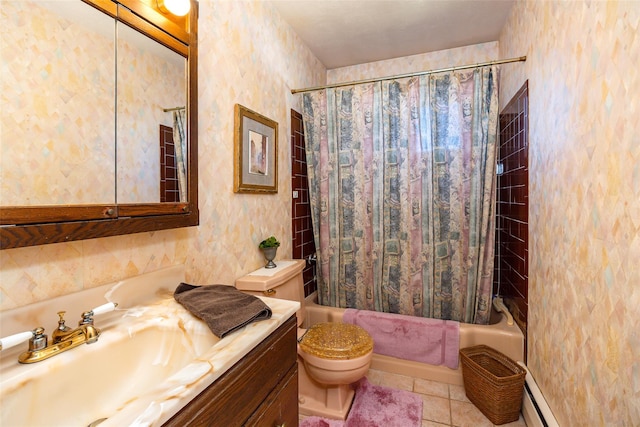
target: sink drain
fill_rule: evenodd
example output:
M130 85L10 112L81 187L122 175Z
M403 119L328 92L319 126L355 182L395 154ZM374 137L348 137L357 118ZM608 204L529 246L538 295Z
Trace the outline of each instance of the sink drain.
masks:
M106 420L108 419L106 418L100 418L90 423L87 427L93 427L97 426Z

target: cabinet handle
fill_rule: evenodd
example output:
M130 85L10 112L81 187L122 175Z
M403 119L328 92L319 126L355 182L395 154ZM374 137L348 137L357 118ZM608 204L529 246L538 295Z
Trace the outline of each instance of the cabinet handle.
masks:
M281 423L283 424L276 425L273 427L286 427L286 423Z
M272 297L272 296L276 295L277 291L274 289L269 289L264 291L263 290L263 294L268 297ZM278 427L284 427L284 423L282 426L275 426Z

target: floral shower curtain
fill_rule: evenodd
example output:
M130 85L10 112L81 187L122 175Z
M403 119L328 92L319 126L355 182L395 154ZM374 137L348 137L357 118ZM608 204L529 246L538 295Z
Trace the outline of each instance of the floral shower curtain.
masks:
M318 292L320 304L461 321L469 323L487 323L490 310L494 250L495 168L498 111L496 66L467 71L372 83L306 93L302 101L314 237L318 251Z

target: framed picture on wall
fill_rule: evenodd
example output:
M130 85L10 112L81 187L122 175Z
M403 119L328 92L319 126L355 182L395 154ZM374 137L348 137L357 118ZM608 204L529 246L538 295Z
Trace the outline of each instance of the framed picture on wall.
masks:
M234 167L234 193L277 193L278 189L277 174L277 151L278 123L263 116L239 104L235 104L234 148L235 158Z

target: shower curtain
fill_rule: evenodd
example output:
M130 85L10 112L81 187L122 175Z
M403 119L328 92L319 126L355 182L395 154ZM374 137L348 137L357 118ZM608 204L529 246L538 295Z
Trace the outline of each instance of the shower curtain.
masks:
M371 83L305 93L303 99L303 113L313 230L318 254L318 296L321 304L475 323L487 323L490 311L494 249L495 169L498 112L497 87L497 70L495 66L473 70Z
M187 202L186 159L187 150L186 145L186 133L185 131L186 111L182 109L173 112L173 120L174 124L173 129L173 135L176 159L176 163L178 179L178 183L180 202Z

